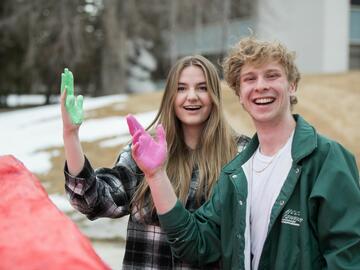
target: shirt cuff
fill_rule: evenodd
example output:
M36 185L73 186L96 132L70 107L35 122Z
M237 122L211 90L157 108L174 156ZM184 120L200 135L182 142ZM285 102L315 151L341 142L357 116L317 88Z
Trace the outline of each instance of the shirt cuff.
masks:
M90 177L93 173L94 172L93 168L90 163L90 162L85 155L85 158L84 165L82 169L78 175L74 176L70 174L68 168L67 161L65 161L64 172L69 176L72 178L78 178L85 179L90 178Z

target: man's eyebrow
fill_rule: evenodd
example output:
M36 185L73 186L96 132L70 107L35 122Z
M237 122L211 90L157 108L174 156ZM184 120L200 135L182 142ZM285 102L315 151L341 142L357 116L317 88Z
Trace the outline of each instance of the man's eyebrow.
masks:
M281 70L277 68L271 68L273 69L269 69L264 72L281 72Z
M272 69L268 69L264 71L264 73L273 72L281 72L281 70L277 68L270 68ZM248 75L252 75L256 72L252 71L250 71L240 74L240 78L241 77Z
M249 71L245 73L241 73L240 76L241 77L249 75L253 75L255 73L253 71Z

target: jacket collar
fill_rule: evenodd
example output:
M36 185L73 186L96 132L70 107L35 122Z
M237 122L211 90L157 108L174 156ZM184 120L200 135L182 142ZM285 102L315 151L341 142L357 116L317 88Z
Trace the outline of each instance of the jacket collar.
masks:
M299 115L295 114L293 116L296 122L295 131L292 146L292 157L294 163L297 163L302 159L311 153L316 149L317 145L317 135L315 129ZM249 160L258 147L259 143L257 133L252 138L250 142L245 147L243 151L238 155L229 163L222 170L226 173L231 173L236 170L239 170L244 163Z
M317 147L317 134L315 128L307 122L299 115L294 114L294 118L297 124L296 125L294 137L292 145L292 157L294 162L297 163L302 159L312 153Z

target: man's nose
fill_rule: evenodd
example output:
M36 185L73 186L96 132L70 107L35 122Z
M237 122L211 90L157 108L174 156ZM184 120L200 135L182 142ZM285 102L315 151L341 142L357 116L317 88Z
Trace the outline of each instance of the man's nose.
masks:
M259 77L256 82L256 86L255 84L256 90L260 91L268 89L268 87L269 87L267 82L263 77Z

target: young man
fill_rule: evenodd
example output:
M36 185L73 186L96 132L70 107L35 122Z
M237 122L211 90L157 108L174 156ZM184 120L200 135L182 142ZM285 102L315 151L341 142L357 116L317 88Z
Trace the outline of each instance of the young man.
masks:
M133 137L133 157L142 169L149 184L162 227L166 231L174 253L180 257L202 264L221 259L224 269L360 269L360 193L358 169L353 155L337 143L321 135L299 115L292 115L291 108L296 102L295 93L300 76L294 61L294 54L290 52L281 44L264 42L251 38L245 38L230 52L224 63L225 79L239 97L241 104L251 117L257 132L244 151L223 168L219 181L209 201L193 214L188 213L177 200L163 168L166 157L166 142L161 133L157 141L153 140L137 123L133 118L129 118L129 127ZM148 150L156 148L157 152Z

